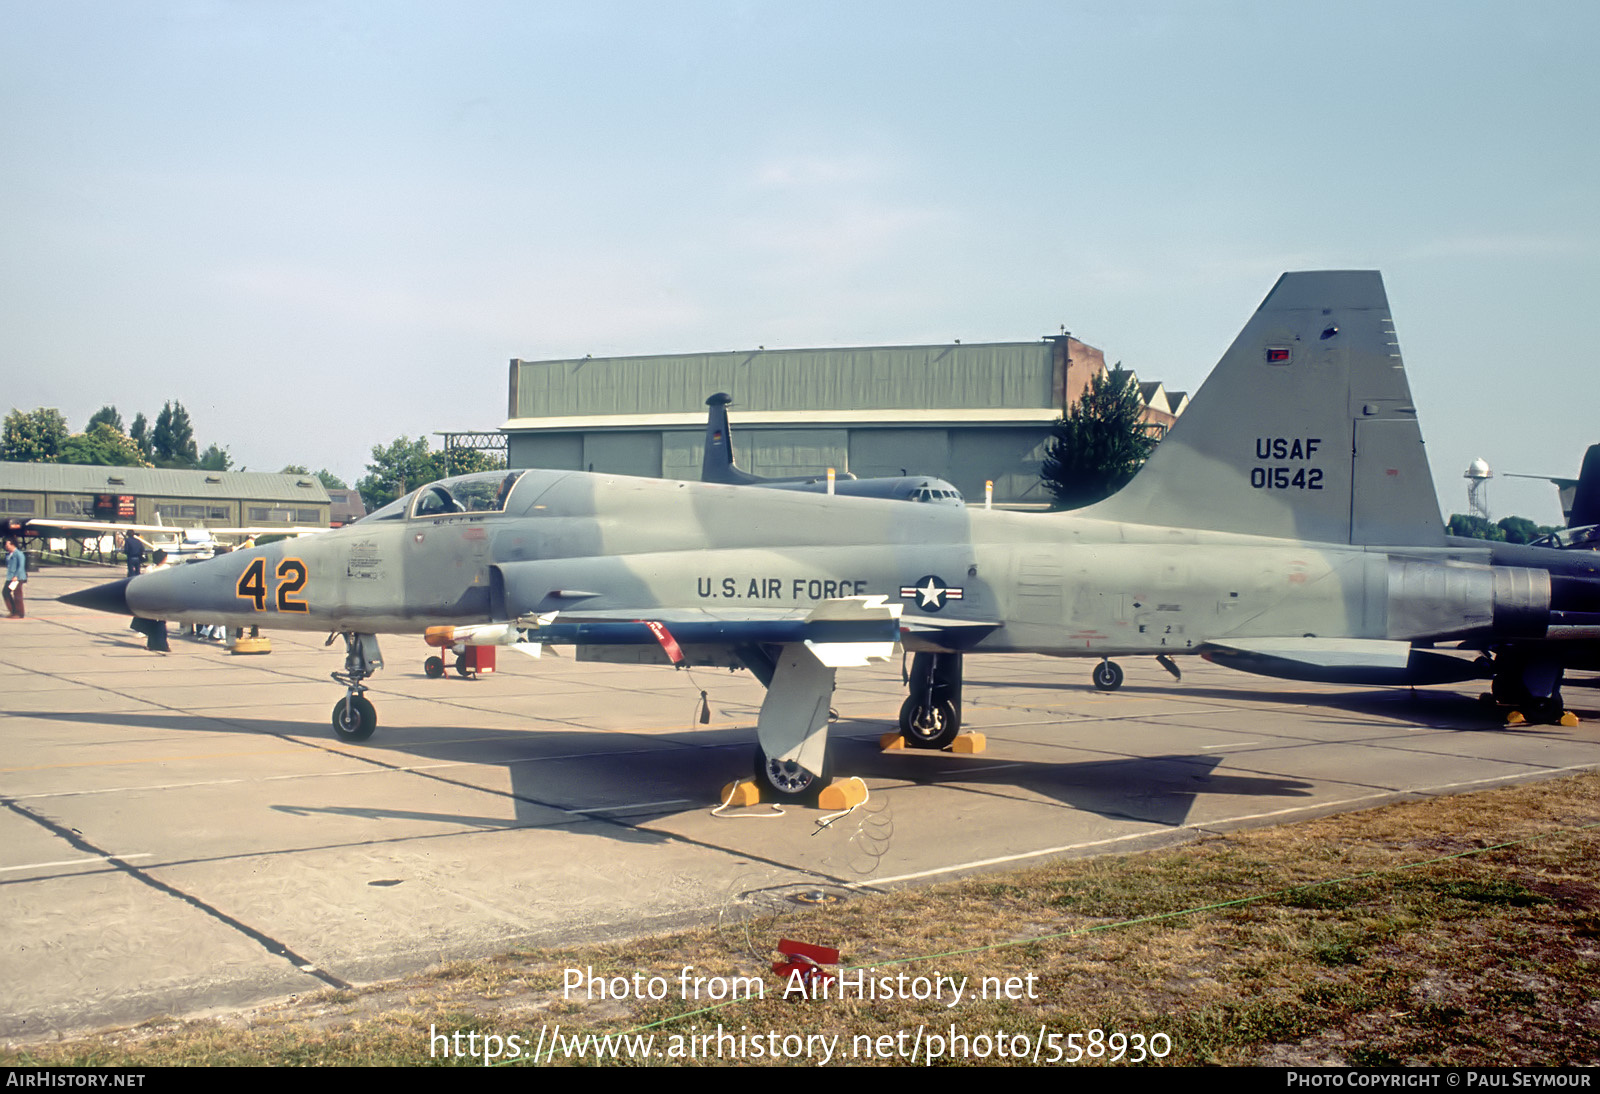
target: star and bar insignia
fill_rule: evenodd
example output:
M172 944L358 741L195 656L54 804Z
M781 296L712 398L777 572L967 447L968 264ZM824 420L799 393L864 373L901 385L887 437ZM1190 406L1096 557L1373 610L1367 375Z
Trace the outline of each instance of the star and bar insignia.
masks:
M899 594L902 599L916 599L916 608L932 612L940 611L948 601L963 599L963 591L962 587L948 587L938 575L927 575L918 579L915 584L902 586Z

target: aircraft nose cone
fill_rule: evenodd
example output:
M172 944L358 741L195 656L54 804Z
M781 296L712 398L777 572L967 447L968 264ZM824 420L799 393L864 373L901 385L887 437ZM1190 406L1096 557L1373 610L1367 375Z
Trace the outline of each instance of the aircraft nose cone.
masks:
M128 615L134 614L128 606L126 598L126 589L131 579L125 578L58 596L59 601L76 607L93 609L115 614Z

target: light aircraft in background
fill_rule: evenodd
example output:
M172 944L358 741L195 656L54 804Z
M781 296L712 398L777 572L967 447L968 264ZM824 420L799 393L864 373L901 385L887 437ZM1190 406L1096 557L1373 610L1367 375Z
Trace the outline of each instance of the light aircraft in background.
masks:
M765 478L740 470L735 463L727 408L733 401L726 393L717 393L707 398L708 418L702 465L702 482L742 485L859 497L954 505L964 504L960 491L951 483L933 476L909 475L860 479L849 473L837 474L830 490L827 474L779 478Z
M1496 562L1488 546L1447 544L1380 274L1342 271L1283 275L1142 470L1114 497L1073 513L1033 514L568 471L528 470L465 476L424 486L346 528L70 593L64 602L160 619L339 633L345 639L344 694L332 711L335 734L353 742L370 737L378 722L365 682L383 665L376 635L456 626L465 642L576 645L579 659L747 667L768 689L757 722L756 774L778 795L809 796L828 778L827 715L837 669L891 656L897 645L915 654L899 727L913 747L947 747L961 730L963 657L968 653L1034 653L1095 659L1096 684L1114 688L1123 675L1111 657L1205 655L1250 671L1378 684L1444 682L1486 675L1529 716L1560 716L1560 674L1600 652L1600 555L1522 548L1516 562Z
M152 563L157 565L208 559L231 549L223 538L239 541L267 536L298 536L328 531L326 527L302 527L268 526L241 528L199 526L183 528L168 525L48 518L28 518L15 522L15 528L7 533L23 537L44 538L56 536L79 538L136 534L147 543Z

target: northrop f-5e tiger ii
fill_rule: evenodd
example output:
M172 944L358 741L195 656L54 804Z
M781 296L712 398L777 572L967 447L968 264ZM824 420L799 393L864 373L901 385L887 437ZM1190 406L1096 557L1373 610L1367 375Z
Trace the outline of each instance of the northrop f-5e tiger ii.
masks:
M806 797L828 778L827 721L836 670L908 650L915 654L900 726L910 745L943 748L960 732L963 655L1020 652L1095 659L1096 685L1114 689L1123 674L1111 657L1205 655L1220 663L1274 675L1365 683L1428 683L1492 675L1495 694L1529 715L1559 712L1562 670L1595 664L1600 646L1600 554L1519 549L1512 557L1446 540L1381 277L1376 271L1283 274L1142 471L1118 494L1089 508L1062 514L1019 513L567 471L526 470L457 477L422 487L346 528L99 586L64 600L155 619L339 633L347 649L332 727L346 741L369 738L378 720L365 683L382 664L376 635L444 627L467 643L576 644L581 658L747 667L768 688L757 724L756 774L779 796ZM1448 643L1480 652L1479 658L1435 649Z

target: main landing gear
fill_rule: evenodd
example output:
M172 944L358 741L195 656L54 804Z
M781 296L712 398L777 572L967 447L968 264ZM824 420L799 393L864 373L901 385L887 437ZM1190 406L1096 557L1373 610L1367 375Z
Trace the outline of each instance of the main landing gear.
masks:
M1561 688L1564 678L1564 667L1556 662L1537 659L1513 649L1498 651L1493 658L1493 672L1490 692L1480 697L1486 704L1505 710L1505 722L1508 727L1534 722L1570 726L1578 724L1577 717L1565 708Z
M758 743L753 753L753 773L758 785L770 800L815 806L822 791L832 780L831 755L826 756L823 765L823 773L820 777L807 770L794 760L782 760L770 758Z
M948 748L960 733L961 724L962 654L919 652L914 654L908 682L909 693L899 712L899 728L907 745L914 748L936 750Z
M350 742L359 742L370 738L377 726L375 707L364 695L366 688L363 681L381 668L383 663L376 636L371 634L342 634L347 648L344 672L333 672L331 677L346 686L346 696L333 708L331 721L338 739Z

